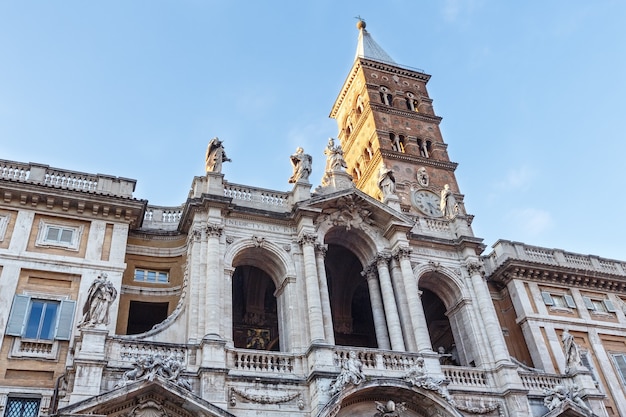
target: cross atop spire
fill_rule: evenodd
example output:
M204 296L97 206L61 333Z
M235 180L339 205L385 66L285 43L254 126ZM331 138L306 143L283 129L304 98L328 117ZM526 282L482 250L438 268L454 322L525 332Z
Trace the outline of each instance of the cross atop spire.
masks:
M360 30L355 60L358 58L364 58L385 63L396 64L396 63L374 40L367 30L365 21L359 16L357 16L358 22L356 27Z

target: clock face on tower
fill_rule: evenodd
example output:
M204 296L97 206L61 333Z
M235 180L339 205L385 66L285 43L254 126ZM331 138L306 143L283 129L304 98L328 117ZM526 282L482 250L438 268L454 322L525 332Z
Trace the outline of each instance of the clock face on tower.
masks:
M440 202L439 196L434 193L427 190L420 190L412 192L412 202L415 208L426 215L432 217L442 217L442 213L439 208Z

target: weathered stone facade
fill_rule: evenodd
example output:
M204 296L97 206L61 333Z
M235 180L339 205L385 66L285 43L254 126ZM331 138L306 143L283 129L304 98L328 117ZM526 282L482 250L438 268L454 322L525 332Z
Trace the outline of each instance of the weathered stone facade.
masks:
M221 163L230 161L220 140L212 140L207 153L207 173L194 178L188 198L180 207L158 207L133 198L134 180L81 173L0 160L0 327L4 335L0 352L0 405L7 416L45 415L178 416L457 416L623 415L626 371L625 263L500 241L489 256L480 256L485 246L475 237L446 150L426 87L430 75L397 65L377 46L361 21L356 61L330 114L339 124L338 143L329 141L325 177L315 190L308 178L311 158L301 148L293 156L292 190L284 192L229 183L221 172Z

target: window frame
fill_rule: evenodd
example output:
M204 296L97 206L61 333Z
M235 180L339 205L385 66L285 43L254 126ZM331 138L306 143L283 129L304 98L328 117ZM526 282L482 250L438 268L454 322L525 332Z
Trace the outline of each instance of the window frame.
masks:
M31 396L25 396L21 394L19 396L10 394L6 399L6 403L5 408L3 415L5 417L36 417L40 415L42 400L41 402L41 397ZM36 403L35 414L24 414L24 407L26 403ZM21 410L18 415L9 414L10 412L11 403L19 403L21 406Z
M56 340L70 340L74 318L75 306L76 302L67 298L62 298L44 295L26 294L15 294L6 327L5 334L18 337L22 339L43 342L53 342ZM51 339L31 338L26 337L26 329L31 317L33 301L52 302L58 303L58 308L55 314Z
M162 285L170 283L169 277L171 276L169 271L153 269L143 268L139 268L137 267L134 269L133 280L135 282L150 284L157 284ZM155 274L155 280L153 281L147 279L151 272ZM137 279L138 272L143 272L144 279ZM165 281L158 279L164 274L166 279Z
M564 292L554 292L543 290L541 290L541 296L544 304L552 309L557 310L564 310L569 311L578 308L572 295ZM563 300L563 303L558 303L554 301L557 297ZM557 305L562 304L564 305Z
M39 224L39 228L36 242L36 246L41 247L57 247L71 250L78 251L83 232L84 226L73 226L51 222L41 219ZM48 238L51 229L59 229L59 239L53 240ZM71 238L68 242L60 239L64 231L71 231Z
M8 226L8 224L10 220L10 214L0 214L0 242L4 241L5 236Z
M621 379L622 383L626 386L626 353L622 352L615 352L610 354L611 358L615 367L616 372ZM621 357L623 364L620 365L616 357Z

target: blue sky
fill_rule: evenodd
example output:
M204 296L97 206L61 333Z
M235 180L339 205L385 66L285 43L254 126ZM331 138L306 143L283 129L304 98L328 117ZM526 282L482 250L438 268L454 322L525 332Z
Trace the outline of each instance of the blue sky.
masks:
M623 188L626 147L624 123L626 110L626 2L567 0L511 2L497 0L435 1L211 1L207 0L147 1L5 1L0 3L0 159L37 162L60 168L138 179L135 196L158 206L183 204L194 176L202 175L207 142L216 135L223 140L231 163L224 164L225 179L230 182L286 191L291 190L289 156L299 145L314 157L313 184L318 185L324 164L323 150L330 136L337 136L337 124L327 116L354 59L358 33L354 16L362 15L373 38L400 64L420 68L433 76L428 86L436 113L443 117L441 128L451 159L459 164L457 176L468 212L475 215L474 232L490 246L499 238L626 260L625 219L626 193Z

